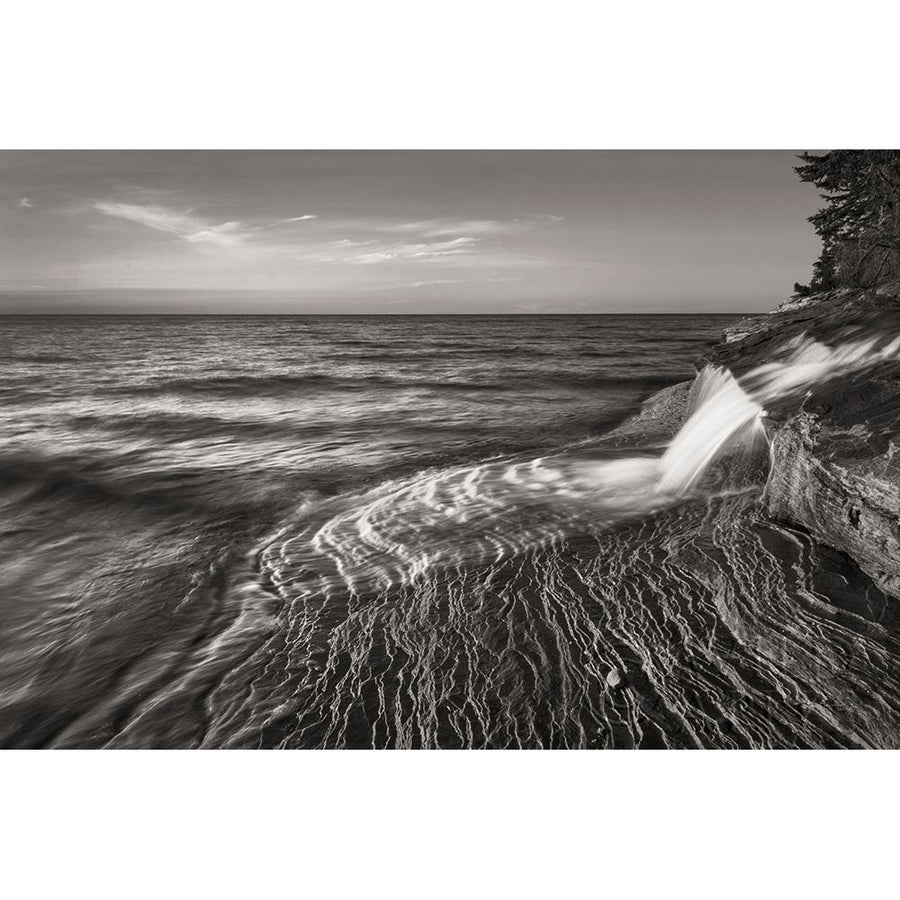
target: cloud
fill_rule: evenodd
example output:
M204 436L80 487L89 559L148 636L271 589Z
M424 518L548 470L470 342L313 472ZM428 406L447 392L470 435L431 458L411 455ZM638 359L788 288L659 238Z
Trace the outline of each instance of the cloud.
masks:
M465 235L483 235L502 232L509 229L512 223L495 220L434 219L399 223L391 223L382 225L380 229L387 232L404 233L417 233L426 238Z
M426 238L466 235L488 236L523 231L543 223L557 223L563 221L563 217L546 214L520 216L506 220L482 219L463 219L443 218L386 224L382 225L382 230L390 232L417 233Z
M314 214L307 214L298 216L280 219L276 221L256 226L254 230L261 230L273 228L304 221L314 220L318 218L318 216Z
M462 236L449 240L438 241L392 242L376 239L353 240L346 238L311 247L305 252L295 256L298 260L323 263L342 263L358 265L369 265L386 262L407 262L426 263L473 255L479 238L471 236Z
M20 208L32 208L36 205L32 200L26 197L23 197L18 201L17 206Z
M512 254L504 244L506 238L539 225L560 221L560 216L524 216L506 220L456 218L447 217L406 221L382 218L321 219L314 230L303 230L302 235L287 226L318 220L317 216L309 213L266 222L212 221L197 215L192 208L174 209L155 202L94 201L90 208L104 215L134 223L173 236L187 244L254 255L276 256L297 263L339 264L369 266L389 263L474 265L479 264L534 264L536 260ZM278 239L272 229L278 229Z
M351 257L349 261L358 264L370 264L394 260L429 262L472 253L479 238L471 236L461 236L450 240L425 242L383 244L374 249L367 249Z
M95 210L109 216L133 222L158 231L174 235L190 243L200 244L207 243L222 246L233 246L245 238L244 227L238 220L215 225L189 213L172 210L159 205L146 205L99 201L92 205Z
M303 261L363 265L404 262L409 263L446 263L473 264L477 262L501 263L516 261L502 246L503 239L546 222L560 221L560 217L534 215L505 220L456 218L449 217L403 221L380 218L361 218L325 221L322 226L333 232L351 234L318 247L312 247L296 258Z
M245 237L242 224L236 220L218 225L204 228L197 232L184 235L184 239L191 243L212 243L227 246L242 242Z
M145 204L98 201L91 204L94 210L109 216L133 222L160 232L171 234L190 244L205 244L228 248L243 245L254 232L261 230L317 218L311 214L287 218L260 225L248 225L236 220L215 224L193 214L192 208L185 211L171 209L157 204Z
M503 256L513 260L502 247L503 239L543 224L553 224L562 221L562 217L543 214L523 216L507 220L448 218L441 218L407 221L363 218L330 223L330 227L354 233L354 239L346 238L331 242L329 250L314 254L317 260L323 262L343 262L365 265L401 261L423 263L474 260L486 260L486 253L493 251L493 262L500 263ZM386 235L403 235L408 240L394 241L384 240Z

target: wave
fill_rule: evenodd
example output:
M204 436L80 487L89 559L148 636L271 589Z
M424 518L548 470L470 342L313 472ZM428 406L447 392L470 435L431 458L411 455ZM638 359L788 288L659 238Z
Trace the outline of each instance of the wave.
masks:
M226 437L244 440L279 438L295 435L302 430L304 436L334 434L334 423L329 421L316 424L304 422L301 429L296 422L282 422L275 419L253 418L232 419L196 413L148 410L143 412L108 414L79 414L66 418L66 425L77 432L97 432L112 435L125 435L149 439L159 444L167 442L201 438Z
M136 512L163 516L190 511L203 515L224 513L244 515L254 509L272 505L265 492L254 490L251 479L238 488L229 487L227 473L215 478L209 469L197 467L177 469L141 466L130 459L118 465L107 460L71 457L6 456L0 457L0 474L4 488L14 490L21 505L73 503L77 513L94 508L108 506L126 508Z
M30 363L53 364L80 364L86 361L86 357L79 357L68 355L44 353L36 353L32 354L5 354L1 362L8 363Z
M494 380L463 380L391 377L379 375L337 376L320 373L273 375L223 375L198 378L176 378L113 386L102 389L104 393L118 395L212 394L239 395L283 394L288 391L306 389L329 391L363 392L376 388L399 390L422 390L438 392L507 392L510 382ZM668 372L655 375L616 375L604 372L588 375L564 372L527 373L506 372L508 378L524 378L531 385L568 387L580 389L593 389L615 386L633 386L637 389L650 389L678 382L686 377L685 372Z

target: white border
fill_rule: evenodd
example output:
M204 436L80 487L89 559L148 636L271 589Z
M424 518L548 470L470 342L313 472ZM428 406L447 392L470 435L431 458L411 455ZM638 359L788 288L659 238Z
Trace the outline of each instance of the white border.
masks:
M4 11L0 147L584 148L681 147L728 148L898 146L896 26L887 3L785 2L526 2L269 2L31 2ZM895 753L475 753L34 753L0 753L5 895L12 897L509 897L789 897L874 896L893 883L893 817L898 794Z
M451 4L430 4L417 0L302 2L295 0L169 0L124 4L117 0L30 0L4 12L0 147L470 148L762 148L896 145L896 33L889 3L781 0L729 5L717 0L643 0L639 3L512 0L456 0Z
M690 897L812 898L881 896L894 882L895 833L890 826L897 804L896 755L890 753L768 752L334 752L82 752L3 754L3 880L10 897L160 898L215 897L455 898Z

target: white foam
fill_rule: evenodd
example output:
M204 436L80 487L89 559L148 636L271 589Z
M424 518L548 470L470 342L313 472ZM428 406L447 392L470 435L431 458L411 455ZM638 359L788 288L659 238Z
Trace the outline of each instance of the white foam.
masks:
M657 489L665 493L684 493L696 484L714 459L745 430L747 426L757 421L764 408L747 394L729 371L716 367L708 367L698 377L697 390L699 397L696 409L689 417L673 440L660 461L660 478Z
M761 421L767 405L792 398L837 377L869 368L885 361L895 360L900 352L900 336L887 344L880 337L850 342L831 347L804 336L785 345L786 357L763 364L750 371L738 381L727 370L708 366L698 377L692 396L693 411L663 456L658 490L665 493L683 494L695 486L709 466L728 447L751 441L762 433Z

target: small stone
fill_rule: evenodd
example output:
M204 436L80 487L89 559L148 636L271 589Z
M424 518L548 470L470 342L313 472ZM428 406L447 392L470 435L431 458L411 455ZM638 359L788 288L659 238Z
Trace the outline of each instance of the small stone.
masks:
M606 683L611 688L615 688L621 686L623 683L623 677L621 673L617 668L613 668L606 676Z

